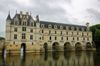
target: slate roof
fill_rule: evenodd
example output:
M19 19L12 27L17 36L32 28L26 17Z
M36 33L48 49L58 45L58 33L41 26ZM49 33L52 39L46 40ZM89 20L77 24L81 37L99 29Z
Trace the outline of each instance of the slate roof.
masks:
M71 28L72 27L76 28L74 27L85 28L86 30L86 26L78 25L69 24L59 23L46 21L40 21L41 26L40 26L41 28L43 23L44 25L45 26L43 27L48 28L48 25L52 25L52 28L54 28L54 25L57 25L57 28L60 29L60 26L63 26L63 29L66 29L66 25L67 26Z
M11 17L9 13L6 20L11 20Z

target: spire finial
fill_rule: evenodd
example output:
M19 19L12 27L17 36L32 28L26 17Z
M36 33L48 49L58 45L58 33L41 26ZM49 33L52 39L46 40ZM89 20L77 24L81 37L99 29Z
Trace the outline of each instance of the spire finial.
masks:
M8 15L6 20L11 20L10 11L9 9Z

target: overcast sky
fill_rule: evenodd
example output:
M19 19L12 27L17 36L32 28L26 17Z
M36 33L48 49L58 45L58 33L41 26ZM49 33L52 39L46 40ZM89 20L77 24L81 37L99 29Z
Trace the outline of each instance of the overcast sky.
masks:
M4 36L5 32L5 24L6 24L5 20L8 14L8 13L10 9L11 16L12 18L15 14L17 9L18 14L21 11L26 11L30 12L31 11L33 18L38 14L39 16L40 14L40 20L44 20L49 21L58 22L72 24L85 25L86 22L89 22L91 26L92 25L97 24L99 23L100 25L100 0L0 0L0 36Z

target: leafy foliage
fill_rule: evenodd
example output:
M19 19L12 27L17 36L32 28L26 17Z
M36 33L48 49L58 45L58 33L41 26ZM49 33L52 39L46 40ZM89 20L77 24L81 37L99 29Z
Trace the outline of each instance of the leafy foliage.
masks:
M5 38L1 37L0 36L0 40L5 40Z
M92 30L93 38L94 43L95 41L96 46L100 48L100 24L96 24L98 25L94 25L90 27L91 32Z

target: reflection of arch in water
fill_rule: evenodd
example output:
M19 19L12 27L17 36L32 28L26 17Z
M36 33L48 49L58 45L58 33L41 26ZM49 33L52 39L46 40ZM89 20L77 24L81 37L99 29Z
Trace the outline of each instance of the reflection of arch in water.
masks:
M48 52L45 52L44 55L44 60L47 61L48 59Z
M80 42L77 42L75 45L75 50L82 50L82 47Z
M24 43L21 44L21 49L23 49L23 53L27 52L26 51L26 44Z
M92 47L91 43L89 42L87 42L86 45L86 50L93 48Z
M59 51L59 43L58 42L54 42L52 46L52 50L55 51Z
M71 46L69 42L66 42L64 45L64 51L68 51L71 50Z
M52 53L52 57L55 61L58 60L59 60L59 54L60 56L59 52L55 51L53 52Z
M44 46L44 51L47 52L48 50L48 44L46 43L45 42L43 48Z
M72 52L64 52L64 57L66 60L70 60L71 56L72 56Z

